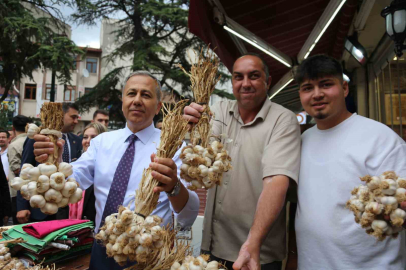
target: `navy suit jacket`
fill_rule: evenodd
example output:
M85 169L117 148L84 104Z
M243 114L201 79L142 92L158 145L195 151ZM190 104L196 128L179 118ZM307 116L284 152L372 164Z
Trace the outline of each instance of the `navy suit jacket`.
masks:
M30 219L37 220L45 220L48 216L40 211L40 209L36 208L31 209L29 202L22 197L19 190L17 196L17 211L26 210L30 210L31 214ZM22 155L21 166L26 163L29 163L36 167L38 164L35 159L34 150L34 146L35 140L27 138L24 143ZM78 136L71 133L67 133L71 151L71 160L74 161L79 158L82 152L82 139ZM70 211L65 209L65 211L61 211L64 213L57 213L57 215L61 215L61 214L66 216L66 211ZM62 215L61 218L65 218Z

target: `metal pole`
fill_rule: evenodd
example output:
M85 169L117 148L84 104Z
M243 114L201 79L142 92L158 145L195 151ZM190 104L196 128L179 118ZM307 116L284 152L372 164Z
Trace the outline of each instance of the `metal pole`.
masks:
M391 121L391 127L393 131L394 129L393 112L393 107L392 90L392 85L391 68L391 62L388 63L389 69L389 77L390 93L390 105Z
M54 69L52 69L52 74L51 85L50 98L50 102L55 102L55 81L56 73Z
M399 55L397 58L397 62L398 80L398 89L399 107L399 118L400 132L400 136L403 140L403 134L402 119L402 115L401 98L400 80L400 76L399 59Z

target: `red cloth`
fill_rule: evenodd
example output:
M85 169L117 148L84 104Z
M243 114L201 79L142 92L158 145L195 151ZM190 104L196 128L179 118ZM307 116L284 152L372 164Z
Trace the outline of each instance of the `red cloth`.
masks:
M67 227L78 224L84 223L90 221L88 220L78 220L68 219L64 219L62 220L57 220L41 222L36 223L23 226L22 229L28 234L40 239L53 232L61 229Z

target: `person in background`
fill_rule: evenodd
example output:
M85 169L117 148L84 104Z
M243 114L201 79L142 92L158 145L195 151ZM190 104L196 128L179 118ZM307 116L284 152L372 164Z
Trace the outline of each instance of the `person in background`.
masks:
M107 128L108 128L109 120L109 112L105 110L101 109L99 109L95 111L93 115L93 119L92 121L93 123L97 122L102 124Z
M83 191L83 196L82 200L75 204L69 204L69 219L87 219L95 222L96 215L95 200L94 191L94 187L92 184L89 188ZM82 145L83 151L85 153L90 145L90 141L97 136L102 133L107 132L107 128L102 124L97 122L93 122L86 126L83 132L83 136Z
M7 179L5 174L4 171L2 163L0 163L0 226L2 226L7 225L9 217L11 216L12 212L12 208L10 196L9 187Z
M62 137L67 143L64 145L62 157L63 162L69 163L78 159L82 152L82 145L80 137L72 133L78 122L79 114L79 109L77 105L73 103L63 103L62 107L64 115L64 120L63 118L64 125L62 129ZM67 219L69 216L69 206L60 209L56 215L48 216L44 214L38 209L31 209L29 202L22 197L19 190L17 196L17 218L20 223L49 220L58 219ZM27 139L24 144L21 164L29 163L36 167L38 163L35 161L34 151L34 145L35 141L32 139Z
M8 177L9 183L16 177L18 176L20 172L23 147L25 141L27 137L26 128L26 124L33 122L29 118L23 115L18 115L12 118L14 138L9 145L8 149L9 173ZM16 191L10 187L10 192L12 203L12 212L13 224L17 224L17 217L16 219L17 211L17 191Z
M160 129L162 129L162 125L163 121L164 120L160 119L158 120L157 120L155 124L155 128Z
M8 131L4 130L0 130L0 152L3 169L7 179L8 179L9 167L9 163L7 153L8 153L8 149L10 134Z

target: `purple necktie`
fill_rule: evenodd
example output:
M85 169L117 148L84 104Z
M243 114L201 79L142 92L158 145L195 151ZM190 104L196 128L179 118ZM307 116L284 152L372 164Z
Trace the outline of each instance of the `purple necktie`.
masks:
M69 152L68 143L66 139L66 135L64 134L63 133L62 138L65 141L64 148L62 156L63 162L70 163L69 154Z
M135 145L136 135L132 134L127 138L126 142L129 142L129 145L126 151L122 157L117 167L110 189L106 203L101 221L101 225L103 224L106 217L118 211L118 207L123 204L131 172L134 159L135 151Z

